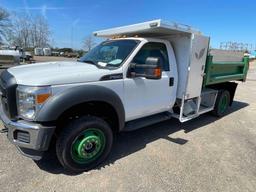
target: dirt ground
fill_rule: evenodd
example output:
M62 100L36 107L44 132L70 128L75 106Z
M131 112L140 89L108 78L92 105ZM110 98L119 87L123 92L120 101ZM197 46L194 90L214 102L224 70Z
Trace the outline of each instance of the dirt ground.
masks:
M0 191L61 191L105 191L192 191L225 191L236 192L247 191L256 192L256 186L256 110L256 63L250 65L251 66L246 83L239 83L235 100L227 115L222 118L217 118L207 114L203 115L198 118L183 124L174 119L144 128L136 131L121 133L116 140L111 155L105 163L94 170L77 175L71 175L63 170L53 156L38 163L19 154L16 149L7 139L5 134L0 134Z

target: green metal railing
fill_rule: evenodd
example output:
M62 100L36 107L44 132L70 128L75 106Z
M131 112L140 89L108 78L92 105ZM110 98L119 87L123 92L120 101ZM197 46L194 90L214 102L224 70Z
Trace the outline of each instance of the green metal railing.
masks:
M241 81L245 81L246 79L247 73L249 66L249 58L250 57L244 56L241 62L213 62L213 57L212 55L208 55L207 57L205 69L204 84L204 86L221 83L229 81L235 81L233 80Z

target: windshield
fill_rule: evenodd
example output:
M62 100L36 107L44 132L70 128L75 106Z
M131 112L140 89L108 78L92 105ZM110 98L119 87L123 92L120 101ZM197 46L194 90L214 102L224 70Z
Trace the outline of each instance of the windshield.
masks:
M124 61L134 48L135 48L139 41L137 40L109 40L103 42L94 48L78 60L81 62L89 63L94 64L101 67L119 67Z

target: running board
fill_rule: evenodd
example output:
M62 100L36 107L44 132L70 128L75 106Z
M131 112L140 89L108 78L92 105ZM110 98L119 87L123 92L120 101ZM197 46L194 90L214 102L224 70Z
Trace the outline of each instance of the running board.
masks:
M171 119L172 118L172 114L168 112L163 112L158 114L149 116L127 122L123 130L124 131L131 131L144 127L161 122L167 120Z

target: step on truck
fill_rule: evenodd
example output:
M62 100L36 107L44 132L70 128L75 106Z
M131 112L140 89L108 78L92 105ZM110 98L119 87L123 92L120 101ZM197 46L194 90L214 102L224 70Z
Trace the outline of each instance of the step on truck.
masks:
M229 60L219 60L209 49L209 38L190 26L158 20L93 32L95 36L107 38L77 61L49 62L26 65L10 68L2 72L0 79L1 100L0 115L9 139L18 149L22 154L35 160L40 160L51 147L55 147L58 160L65 169L75 172L87 171L95 167L105 160L111 150L114 135L122 131L130 131L172 118L176 118L181 122L186 122L208 112L220 117L226 114L228 107L232 105L238 81L245 81L248 68L249 57L225 57Z

